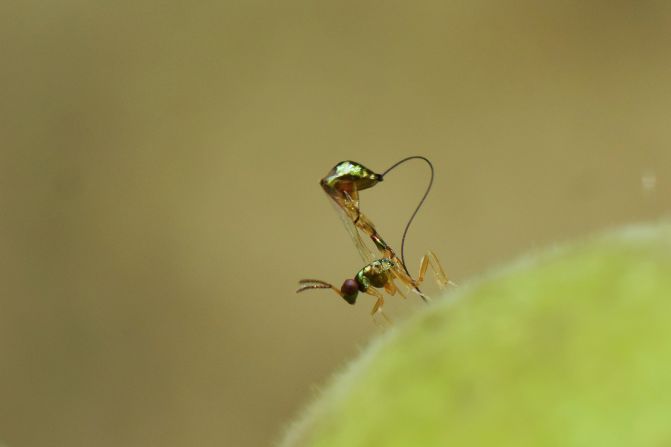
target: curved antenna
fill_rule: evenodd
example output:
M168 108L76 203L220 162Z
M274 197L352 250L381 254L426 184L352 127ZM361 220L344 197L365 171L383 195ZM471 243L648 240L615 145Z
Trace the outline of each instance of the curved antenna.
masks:
M416 215L426 199L431 189L434 178L434 169L432 163L427 158L417 155L407 157L395 163L381 174L381 178L385 178L386 174L400 165L408 161L415 159L419 159L425 161L428 165L430 169L430 179L425 192L414 211L409 219L403 232L401 244L401 259L403 263L404 269L409 276L411 276L407 269L404 257L404 246L406 237L408 230Z

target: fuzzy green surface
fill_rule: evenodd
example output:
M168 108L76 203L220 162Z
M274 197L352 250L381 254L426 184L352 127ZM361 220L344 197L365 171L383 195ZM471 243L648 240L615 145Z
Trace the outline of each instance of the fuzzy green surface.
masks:
M646 227L632 227L528 258L489 277L452 291L415 317L376 340L322 395L291 429L282 446L348 447L367 446L513 446L528 445L557 446L652 446L671 445L671 224Z

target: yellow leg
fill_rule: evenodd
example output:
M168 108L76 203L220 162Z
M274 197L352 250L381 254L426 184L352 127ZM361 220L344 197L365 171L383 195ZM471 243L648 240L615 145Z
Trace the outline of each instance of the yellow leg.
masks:
M411 290L415 293L420 295L424 301L430 301L430 298L417 289L421 281L419 280L415 280L405 272L401 265L400 259L394 258L396 262L396 266L392 272L393 276L398 279L404 284ZM398 287L398 291L405 299L405 296Z
M372 288L372 287L365 291L365 293L366 293L373 296L377 298L377 299L372 309L371 314L373 316L379 312L382 312L382 310L384 303L384 298L382 294L378 291Z
M371 311L371 315L377 323L376 316L382 316L387 323L392 323L392 320L388 317L386 315L383 311L384 301L384 297L382 293L372 287L365 291L366 293L377 298L377 299Z
M449 281L436 255L432 251L428 251L421 259L420 263L419 272L416 280L406 273L402 267L401 260L397 258L393 258L397 266L393 271L394 277L398 279L416 293L420 295L425 301L430 301L429 297L427 296L418 289L420 285L424 281L429 265L434 273L435 279L441 289L450 284L455 285L453 282Z
M394 277L390 275L387 282L384 287L388 294L392 296L396 295L397 292L401 297L405 299L407 298L406 296L398 286L394 283L393 279Z
M417 282L418 284L424 281L425 275L427 270L430 265L434 273L437 284L442 288L451 283L448 279L436 255L432 251L428 251L422 258L420 262L420 267Z
M360 211L358 204L358 200L354 200L346 191L343 196L345 197L343 205L353 224L364 233L372 240L376 247L383 257L392 258L396 256L393 251L382 238L376 229L372 221Z

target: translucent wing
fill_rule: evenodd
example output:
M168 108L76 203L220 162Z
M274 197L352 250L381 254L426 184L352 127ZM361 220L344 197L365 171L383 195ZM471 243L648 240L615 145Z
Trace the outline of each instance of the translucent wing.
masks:
M360 232L344 209L334 200L329 196L329 201L331 202L344 226L349 234L353 242L365 264L368 264L379 258L379 255L365 244Z

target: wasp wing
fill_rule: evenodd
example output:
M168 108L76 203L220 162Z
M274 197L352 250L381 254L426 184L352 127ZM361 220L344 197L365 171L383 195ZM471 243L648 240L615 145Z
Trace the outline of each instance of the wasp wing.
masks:
M368 264L380 257L366 244L361 236L360 230L356 227L352 220L345 210L333 198L329 197L329 201L331 202L344 226L346 229L365 264Z

